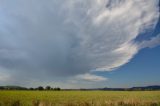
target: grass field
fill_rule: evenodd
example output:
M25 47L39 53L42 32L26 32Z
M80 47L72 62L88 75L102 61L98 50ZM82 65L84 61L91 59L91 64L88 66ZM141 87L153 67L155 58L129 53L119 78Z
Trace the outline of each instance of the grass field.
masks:
M123 91L125 92L121 91L0 91L0 106L160 106L160 91Z

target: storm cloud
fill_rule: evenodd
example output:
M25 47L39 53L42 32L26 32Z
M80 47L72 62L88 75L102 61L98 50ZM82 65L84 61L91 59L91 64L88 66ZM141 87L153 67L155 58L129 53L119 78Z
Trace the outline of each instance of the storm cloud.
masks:
M154 28L159 19L159 10L158 6L159 0L46 0L0 0L0 71L0 81L6 79L6 81L13 79L20 81L22 79L26 80L29 79L46 79L55 80L56 78L77 76L80 75L91 75L85 73L90 73L93 71L111 71L129 62L138 51L143 48L148 47L156 41L156 45L159 45L159 40L156 40L156 37L148 41L136 42L135 39L142 33L149 29ZM104 80L103 77L97 77Z

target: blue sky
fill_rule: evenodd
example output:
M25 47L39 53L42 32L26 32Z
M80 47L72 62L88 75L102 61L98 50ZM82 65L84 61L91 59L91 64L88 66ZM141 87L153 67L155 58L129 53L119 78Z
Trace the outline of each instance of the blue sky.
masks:
M160 63L159 59L160 47L160 35L159 0L82 0L33 0L0 0L0 54L0 85L15 85L33 87L41 85L46 86L46 85L57 86L64 88L93 88L109 86L110 87L125 87L149 85L159 85L160 80L158 77L160 68L158 67Z
M139 86L156 85L160 85L160 77L159 79L160 71L159 72L160 61L159 63L160 57L159 55L160 51L160 47L154 47L156 48L148 49L149 48L141 50L131 61L120 68L112 72L106 73L107 72L101 73L97 73L98 75L102 75L107 77L112 80L110 80L106 83L106 87L126 87Z
M107 72L102 73L98 73L96 74L101 75L107 77L111 80L106 83L106 87L126 87L141 86L156 85L160 85L160 76L159 78L160 72L160 46L156 46L158 47L150 48L146 48L139 51L130 62L112 72L106 73ZM144 34L148 34L149 36L148 35L145 39L150 39L148 37L153 37L160 33L160 21L159 21L156 26L154 30L153 28L150 32ZM144 36L146 35L141 35ZM144 37L142 38L144 39ZM139 42L139 39L138 40Z

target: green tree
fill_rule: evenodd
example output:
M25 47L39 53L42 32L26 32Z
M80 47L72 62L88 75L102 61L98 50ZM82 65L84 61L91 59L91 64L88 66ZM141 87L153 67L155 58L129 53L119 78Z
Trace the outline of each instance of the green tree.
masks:
M46 86L45 90L51 90L51 87L50 86Z
M45 89L41 86L40 86L36 89L39 90L43 90Z

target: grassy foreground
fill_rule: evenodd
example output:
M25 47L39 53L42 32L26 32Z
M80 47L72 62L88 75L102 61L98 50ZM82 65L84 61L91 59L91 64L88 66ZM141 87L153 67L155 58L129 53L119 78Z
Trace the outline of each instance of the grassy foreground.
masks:
M0 106L160 106L160 91L123 91L125 92L121 91L0 91Z

